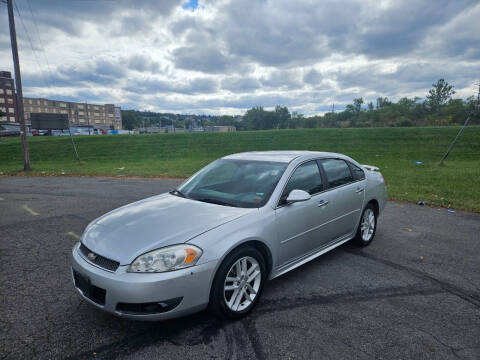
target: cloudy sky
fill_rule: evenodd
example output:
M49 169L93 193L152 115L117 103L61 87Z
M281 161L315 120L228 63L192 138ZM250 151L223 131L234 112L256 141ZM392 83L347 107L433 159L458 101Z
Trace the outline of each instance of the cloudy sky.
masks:
M227 114L241 114L248 108L258 105L268 108L280 104L307 115L326 112L333 102L339 110L358 96L369 101L383 95L395 100L401 97L424 97L433 82L442 78L455 85L458 97L465 98L474 94L474 85L480 78L480 2L467 0L396 0L350 0L344 1L322 0L160 0L16 0L18 9L15 13L25 96L119 104L123 108L184 113ZM13 70L8 29L7 6L0 4L0 50L0 70Z

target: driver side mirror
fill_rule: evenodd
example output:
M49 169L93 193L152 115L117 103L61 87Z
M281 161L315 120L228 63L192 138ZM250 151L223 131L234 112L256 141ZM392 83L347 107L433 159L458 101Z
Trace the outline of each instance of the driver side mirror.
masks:
M286 200L287 204L289 204L299 202L303 202L308 200L312 197L311 196L308 192L304 191L305 190L293 189L289 194Z

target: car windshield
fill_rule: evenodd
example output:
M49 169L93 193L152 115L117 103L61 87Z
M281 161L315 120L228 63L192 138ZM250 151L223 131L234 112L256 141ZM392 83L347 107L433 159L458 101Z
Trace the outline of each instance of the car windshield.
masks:
M173 192L173 194L190 198L195 200L229 206L251 208L257 208L262 206L267 202L276 186L285 169L288 164L276 162L224 159L220 159L210 164L189 179L177 190Z

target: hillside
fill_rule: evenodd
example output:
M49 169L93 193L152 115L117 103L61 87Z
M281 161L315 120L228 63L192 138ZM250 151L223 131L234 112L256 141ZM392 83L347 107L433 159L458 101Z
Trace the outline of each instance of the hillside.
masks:
M29 137L33 175L84 175L186 177L216 158L231 153L256 150L289 149L329 151L347 154L361 163L379 166L387 179L389 196L396 199L416 202L420 200L433 204L480 211L480 188L477 184L480 177L480 127L473 126L467 128L443 168L438 166L439 160L458 131L457 127L324 129L279 130L229 133L208 133L96 136L81 136L75 138L81 160L80 164L74 160L71 142L68 137ZM4 174L21 174L22 163L19 139L5 139L0 142L0 171ZM423 161L423 165L415 165L413 161Z

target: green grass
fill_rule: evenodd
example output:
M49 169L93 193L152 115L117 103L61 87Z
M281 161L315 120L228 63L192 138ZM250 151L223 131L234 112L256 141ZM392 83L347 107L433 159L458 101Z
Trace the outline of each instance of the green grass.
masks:
M472 126L467 128L442 168L437 164L457 132L459 127L423 128L382 128L285 130L248 132L99 136L81 136L75 138L81 159L81 163L75 162L70 137L30 137L29 142L33 175L69 175L150 176L182 178L188 176L214 159L230 153L257 150L288 149L331 151L347 154L361 163L379 166L387 181L389 196L394 199L416 202L422 200L430 204L480 211L480 127ZM0 171L8 175L23 174L19 138L0 141ZM420 166L413 164L417 160L425 162Z

